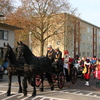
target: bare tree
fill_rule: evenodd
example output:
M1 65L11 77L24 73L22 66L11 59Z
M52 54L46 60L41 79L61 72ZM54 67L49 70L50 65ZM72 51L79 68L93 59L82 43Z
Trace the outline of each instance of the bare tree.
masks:
M4 13L5 15L11 11L12 11L14 7L12 5L11 0L0 0L0 12Z
M69 37L66 42L68 42L65 45L69 46L69 39L70 39L72 35L73 27L71 27L71 23L75 23L73 18L70 16L78 16L76 11L78 10L76 8L72 8L68 0L20 0L22 5L19 6L14 12L10 13L6 20L8 24L19 26L17 27L21 27L25 30L17 31L16 35L16 39L19 40L24 40L28 37L28 33L31 32L34 39L33 43L34 45L34 42L38 43L39 41L40 52L40 56L44 55L43 54L44 49L44 45L48 39L55 35L57 35L59 37L66 32L67 32L66 38L68 35ZM69 16L65 17L65 13L69 14L67 15ZM24 38L19 38L22 37ZM64 28L65 27L67 28Z
M0 22L4 22L7 15L7 14L11 12L14 8L11 3L11 0L0 0L0 13L1 15Z
M30 22L29 21L30 30L34 36L40 43L40 55L42 56L43 54L45 41L52 36L57 35L59 30L60 30L61 33L61 29L63 34L64 31L63 29L65 22L64 16L61 16L63 15L59 13L65 13L74 14L75 17L75 11L78 9L75 9L71 8L71 7L70 3L66 0L28 0L30 1L25 0L21 0L22 4L22 7L24 7L26 12L26 16L28 17Z

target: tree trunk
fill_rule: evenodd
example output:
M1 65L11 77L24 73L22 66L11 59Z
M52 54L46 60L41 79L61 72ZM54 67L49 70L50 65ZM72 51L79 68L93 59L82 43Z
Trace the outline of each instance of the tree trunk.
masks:
M43 56L44 48L44 42L42 40L40 43L40 56Z

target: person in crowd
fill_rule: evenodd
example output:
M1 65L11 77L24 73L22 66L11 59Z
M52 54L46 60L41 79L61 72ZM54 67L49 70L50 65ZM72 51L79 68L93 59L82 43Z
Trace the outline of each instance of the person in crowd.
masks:
M75 55L75 59L73 60L72 65L78 69L76 70L78 70L80 63L81 59L80 59L79 55Z
M84 62L86 61L86 57L82 57L80 63L78 74L81 75L81 79L85 78L84 77L83 73L82 72L84 68Z
M97 59L96 56L93 56L92 60L91 58L91 65L92 63L91 70L93 72L95 70L96 64Z
M91 63L94 64L95 64L97 59L96 56L93 56L92 60L91 58Z
M84 67L84 62L86 61L86 57L82 57L80 62L80 66L83 67Z
M71 77L70 76L70 70L69 61L69 57L68 50L65 50L64 53L64 65L63 66L66 79L67 82L70 82Z
M55 50L54 55L54 60L55 62L59 60L62 60L62 52L59 50L58 46Z
M46 58L47 56L50 60L51 58L52 63L54 60L54 53L55 51L52 47L52 45L48 45L47 50Z
M79 55L75 55L75 58L73 63L80 63L81 59L80 59Z
M94 68L99 70L97 71L100 71L100 57L96 62L95 66L97 66ZM95 73L95 69L94 72L93 73L92 71L93 75L94 80L96 78Z
M98 67L96 67L94 73L93 71L96 81L96 87L99 87L100 85L100 70L98 70Z
M61 70L63 67L62 54L63 53L59 50L58 46L55 50L54 55L54 60L52 64L52 66L56 67L55 66L57 67L57 70Z
M4 74L8 74L7 73L8 61L5 61L2 65L2 66L4 69Z
M99 58L96 63L96 67L98 68L98 71L100 71L100 58Z
M89 86L90 73L90 65L91 67L90 59L86 59L86 61L84 63L84 69L86 70L84 74L84 77L86 81L85 85L88 86Z

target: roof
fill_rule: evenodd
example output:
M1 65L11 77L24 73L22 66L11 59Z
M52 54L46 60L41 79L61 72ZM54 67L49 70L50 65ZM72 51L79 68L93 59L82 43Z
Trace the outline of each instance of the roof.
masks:
M96 27L100 29L100 27L93 24L89 22L82 19L80 20L86 23L91 25L92 26Z
M5 16L0 14L0 17L4 17Z
M8 28L14 30L19 30L20 28L20 30L24 28L22 28L10 25L4 23L0 23L0 28Z
M0 10L0 17L4 17L4 15Z
M100 29L100 27L91 23L80 18L79 19L79 20L92 26L96 27ZM71 15L69 13L65 13L63 14L68 14ZM72 15L73 17L75 16L73 15ZM77 15L76 18L78 18Z

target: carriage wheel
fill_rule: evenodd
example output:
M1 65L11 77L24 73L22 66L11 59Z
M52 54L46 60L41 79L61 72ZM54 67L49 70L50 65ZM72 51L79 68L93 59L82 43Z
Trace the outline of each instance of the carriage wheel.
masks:
M63 72L60 72L58 76L58 87L61 89L64 87L65 77Z
M72 84L75 84L77 80L77 70L74 66L74 68L72 68Z
M53 83L55 83L57 79L57 75L55 73L54 75L53 73L52 78Z
M40 86L41 82L41 76L39 75L37 75L35 80L35 84L38 88Z

